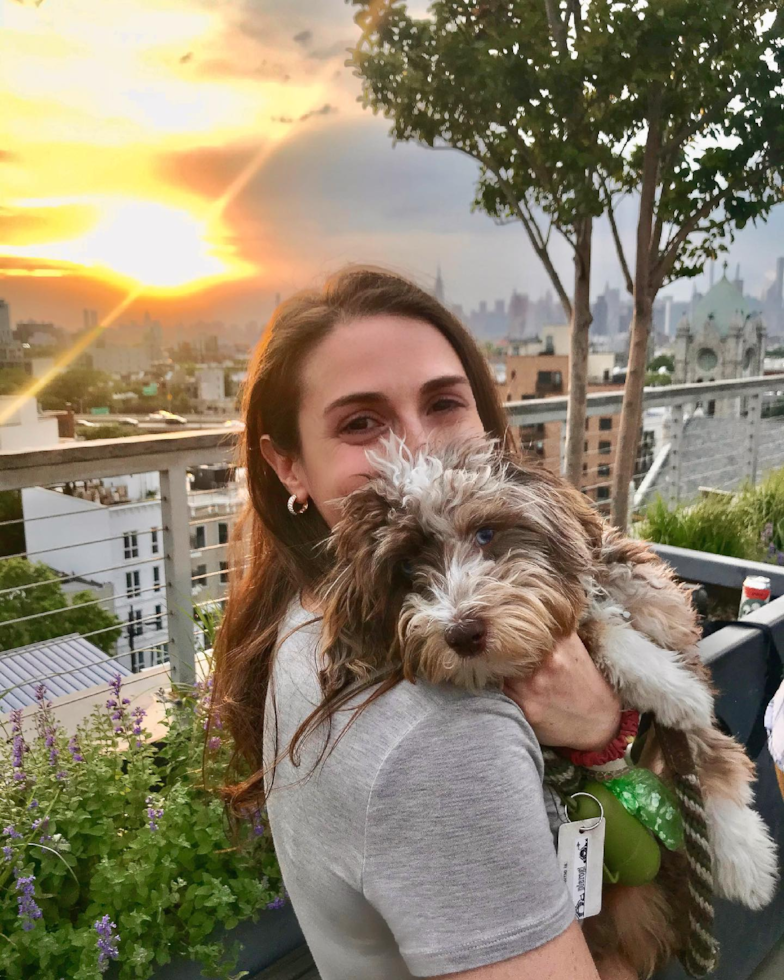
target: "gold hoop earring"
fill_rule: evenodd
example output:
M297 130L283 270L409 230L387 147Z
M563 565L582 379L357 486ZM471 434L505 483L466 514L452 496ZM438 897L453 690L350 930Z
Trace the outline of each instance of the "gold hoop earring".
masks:
M288 500L287 506L290 513L295 516L298 516L304 513L308 508L309 503L306 499L304 503L300 504L297 510L298 499L296 494L292 494Z

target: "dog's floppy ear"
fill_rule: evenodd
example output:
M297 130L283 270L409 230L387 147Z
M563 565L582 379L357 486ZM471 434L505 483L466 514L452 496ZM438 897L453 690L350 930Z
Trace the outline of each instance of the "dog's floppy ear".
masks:
M325 694L340 690L353 680L366 680L388 660L388 637L395 635L394 622L396 615L392 593L393 564L384 560L384 539L390 511L395 502L379 481L372 481L344 499L341 519L334 527L328 543L332 566L319 587L319 595L323 609L322 650L327 664L320 676ZM390 618L394 623L390 632Z

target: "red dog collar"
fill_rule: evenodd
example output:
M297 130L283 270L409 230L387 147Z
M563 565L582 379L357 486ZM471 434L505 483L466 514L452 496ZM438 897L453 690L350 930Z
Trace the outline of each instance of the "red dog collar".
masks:
M560 753L571 761L574 765L585 768L591 768L604 765L610 762L623 758L628 747L635 740L639 726L639 712L635 710L622 711L619 733L605 748L600 751L587 752L565 748L558 749Z

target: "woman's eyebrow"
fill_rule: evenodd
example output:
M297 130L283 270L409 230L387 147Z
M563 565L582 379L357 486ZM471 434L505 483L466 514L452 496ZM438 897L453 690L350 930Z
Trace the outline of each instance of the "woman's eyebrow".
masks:
M368 391L364 392L355 392L340 397L331 402L323 411L325 416L337 409L358 402L367 403L388 401L387 396L380 392ZM426 395L435 390L459 384L470 385L468 379L463 375L445 375L427 381L421 388L421 393Z

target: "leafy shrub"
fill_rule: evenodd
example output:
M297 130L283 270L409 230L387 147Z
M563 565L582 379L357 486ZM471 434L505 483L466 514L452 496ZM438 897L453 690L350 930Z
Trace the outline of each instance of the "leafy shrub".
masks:
M672 509L660 498L649 506L643 520L636 529L639 536L652 542L739 558L759 558L759 531L748 527L748 514L734 505L731 499L706 498L688 506L680 505Z
M217 732L204 748L204 731L212 685L209 679L175 701L164 699L167 736L159 746L143 726L145 709L130 706L117 675L104 708L97 708L70 739L55 718L43 684L36 689L35 736L28 742L22 731L21 712L14 712L0 754L0 976L13 980L95 980L109 968L122 980L150 977L156 967L179 955L202 961L212 977L228 977L236 961L236 950L228 954L222 943L208 940L218 923L228 929L266 907L278 907L285 902L282 880L263 811L242 824L237 840L230 839L221 802L206 788L217 783L231 750L218 718L213 721Z

